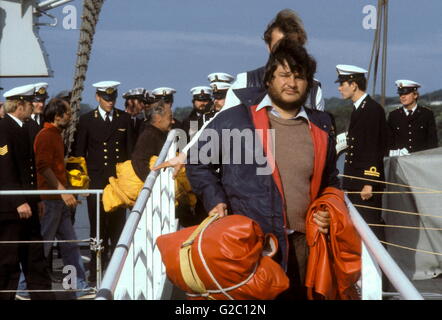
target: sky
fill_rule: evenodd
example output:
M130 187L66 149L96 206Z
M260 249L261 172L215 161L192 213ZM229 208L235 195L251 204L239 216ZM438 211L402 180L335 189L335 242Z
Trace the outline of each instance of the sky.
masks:
M375 30L364 28L363 21L367 21L366 5L377 5L377 0L223 0L105 0L96 32L83 95L83 103L96 105L93 83L104 80L115 80L121 82L117 104L121 109L124 102L120 95L131 88L143 87L149 90L165 86L176 89L174 108L191 105L190 88L208 84L207 75L213 72L226 72L233 75L262 66L266 63L268 55L262 36L267 25L280 9L290 8L299 13L308 35L307 47L318 63L316 78L320 80L326 98L339 96L335 82L337 64L352 64L368 69ZM440 17L442 10L442 0L389 0L389 9L387 76L387 96L396 95L394 81L398 79L410 79L422 84L421 94L442 88L442 23ZM6 90L16 86L42 81L49 82L49 93L53 94L72 87L81 20L82 1L75 0L69 4L77 8L78 22L76 31L63 29L63 19L67 17L63 12L64 5L48 12L58 17L60 23L55 27L40 26L39 35L48 54L53 77L47 78L0 78L0 86Z

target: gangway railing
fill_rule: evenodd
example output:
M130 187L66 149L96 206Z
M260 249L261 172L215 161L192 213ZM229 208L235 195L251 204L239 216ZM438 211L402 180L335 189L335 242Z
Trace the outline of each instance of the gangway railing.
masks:
M163 298L166 291L167 279L165 269L155 241L159 235L177 231L177 222L175 218L175 192L172 174L173 169L169 169L150 172L130 214L127 220L104 276L101 286L97 294L96 300L157 300ZM176 130L171 130L155 164L156 165L176 156Z
M150 172L125 225L98 292L96 300L112 300L151 299L171 298L165 296L167 279L164 266L154 240L160 235L176 231L178 223L175 219L174 194L174 185L172 174L172 168L164 170ZM382 288L382 277L381 268L391 283L398 291L404 300L422 300L423 298L386 250L346 196L345 200L349 210L351 218L362 240L362 257L361 296L362 300L381 300L383 295ZM174 129L169 134L166 142L155 164L155 166L175 156L176 146Z
M96 255L96 262L97 288L100 287L102 276L102 270L101 253L103 249L101 244L102 240L100 237L100 221L99 217L100 213L100 198L103 191L102 189L90 189L74 190L69 189L65 190L0 190L0 196L19 195L32 195L36 196L43 195L56 195L67 194L86 195L95 194L96 196L97 209L96 214L96 238L85 240L72 239L58 240L46 240L24 241L0 241L0 250L2 245L16 243L26 244L37 243L57 243L70 242L81 243L85 242L89 243L92 251L95 251ZM89 291L84 289L72 290L64 289L66 290L0 290L0 292L44 292L48 291L55 292L66 292L71 291L75 292L80 291Z
M382 274L379 266L391 283L398 291L402 298L408 300L423 300L422 296L392 258L387 251L361 216L346 195L345 200L353 223L361 237L362 241L362 257L361 294L362 300L382 300Z

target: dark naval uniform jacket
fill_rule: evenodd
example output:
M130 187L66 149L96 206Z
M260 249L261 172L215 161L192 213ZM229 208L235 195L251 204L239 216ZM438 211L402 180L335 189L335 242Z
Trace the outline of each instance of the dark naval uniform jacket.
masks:
M97 108L80 117L76 135L74 151L75 156L81 156L85 158L90 179L90 188L93 189L97 188L102 190L108 182L109 177L116 175L116 164L128 160L133 149L134 143L133 126L131 118L129 114L121 110L113 108L113 116L110 125L107 125L99 112Z
M4 118L0 123L0 190L31 190L36 189L36 178L34 158L30 141L28 129L24 124L22 128L13 118L6 114ZM16 208L25 203L37 202L38 197L34 196L14 195L16 196L0 196L0 220L11 219L20 219Z
M144 118L143 114L140 114L136 116L131 116L131 121L134 138L135 143L136 141L144 128L144 124L143 123L145 119Z
M29 133L31 141L32 147L36 136L39 132L44 126L44 119L42 115L38 115L40 116L40 125L36 120L32 119L32 118L27 121L25 125L29 128Z
M388 128L386 123L385 112L383 107L367 95L358 108L352 112L347 137L347 149L344 167L344 175L370 179L384 181L384 173L383 158L387 151L388 133ZM360 191L364 185L372 185L374 190L382 189L385 185L356 179L344 178L343 185L343 189Z
M182 129L186 132L187 136L191 138L203 125L204 123L203 112L196 111L195 107L189 115L183 122L182 125ZM195 123L191 123L191 122L195 122L197 123L197 127L195 129ZM193 124L193 126L190 125Z
M390 112L388 118L388 124L390 129L391 135L390 149L394 150L399 149L406 148L410 153L438 147L438 139L435 118L431 109L424 107L418 105L414 112L409 117L402 107Z

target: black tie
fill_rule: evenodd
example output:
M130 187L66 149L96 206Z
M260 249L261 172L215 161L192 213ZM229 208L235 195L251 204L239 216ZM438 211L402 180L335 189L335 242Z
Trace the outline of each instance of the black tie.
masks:
M413 111L411 110L407 110L408 113L407 118L410 118L412 114Z
M110 126L111 123L110 118L110 112L106 112L105 121L106 125L109 126Z

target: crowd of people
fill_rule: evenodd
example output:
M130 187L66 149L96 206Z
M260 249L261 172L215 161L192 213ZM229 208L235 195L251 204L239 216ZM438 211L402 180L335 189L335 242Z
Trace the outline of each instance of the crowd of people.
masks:
M316 62L306 49L307 35L300 19L294 11L286 9L279 12L269 24L263 36L270 54L266 66L235 76L220 72L208 75L208 84L191 88L193 110L183 122L174 119L172 113L175 89L165 86L151 91L135 87L122 95L125 100L124 112L115 105L120 83L116 81L95 82L97 108L79 117L71 155L86 159L90 189L105 189L111 178L117 176L117 165L130 160L133 172L143 182L150 171L149 163L152 156L158 155L169 131L173 128L183 130L189 142L179 155L155 168L175 167L176 173L184 166L197 201L187 217L182 217L186 225L198 224L209 214L225 215L231 213L246 215L258 222L265 233L273 233L278 239L279 253L275 258L285 270L290 280L290 289L280 297L284 299L306 299L305 275L309 250L306 239L305 219L308 207L328 187L356 192L349 195L353 203L382 208L381 196L374 192L384 189L383 156L406 154L438 146L435 118L431 110L418 104L420 83L409 80L396 80L401 106L386 117L384 108L366 93L366 70L356 66L341 64L336 66L338 89L344 99L352 100L354 106L348 130L343 185L337 177L334 118L326 112L320 82L315 78ZM0 122L0 190L68 190L63 132L71 123L70 92L62 92L47 102L48 83L37 83L10 89L4 93L4 113ZM79 201L73 194L30 196L24 195L0 196L0 241L73 240L77 238L73 226L75 211ZM51 290L51 243L22 244L2 244L0 259L0 290ZM250 154L252 164L236 163L218 141L219 158L230 160L207 164L198 159L192 162L188 156L190 148L203 149L207 141L200 137L208 128L222 135L222 130L273 129L263 136L255 135L253 145L263 145L263 153L274 161L271 173L266 175L255 174L260 167L255 152ZM76 267L78 292L72 298L87 298L97 280L95 253L91 252L90 268L85 268L77 243L59 243L63 264ZM100 232L103 246L102 265L105 270L125 223L126 214L124 206L106 213L100 201ZM330 213L322 208L315 213L314 220L320 233L330 233ZM87 202L91 238L96 238L96 195L88 195ZM382 223L380 212L361 208L360 213L368 223ZM52 292L30 292L31 299L55 299ZM241 139L238 146L246 153L254 151ZM12 293L0 293L0 299L14 299L16 295ZM376 227L375 232L379 239L383 239L382 229ZM273 137L273 148L267 148L265 141Z

